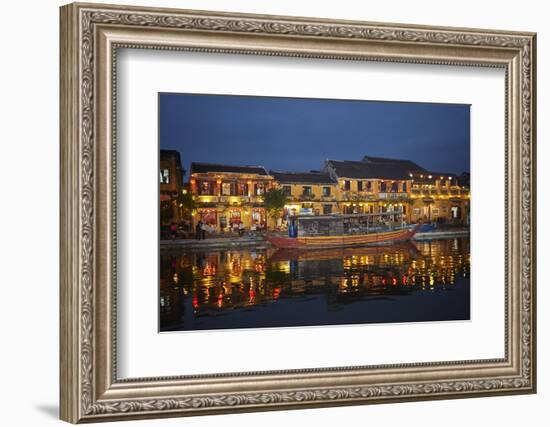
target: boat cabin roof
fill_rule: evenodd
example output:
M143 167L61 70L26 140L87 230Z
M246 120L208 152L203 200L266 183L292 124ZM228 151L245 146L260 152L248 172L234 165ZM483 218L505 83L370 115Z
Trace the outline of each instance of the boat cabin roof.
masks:
M374 217L385 217L383 216L389 217L394 215L398 215L402 214L402 211L393 211L389 212L377 213L357 214L353 214L331 215L296 215L292 217L301 220L308 220L329 219L340 220L348 218Z

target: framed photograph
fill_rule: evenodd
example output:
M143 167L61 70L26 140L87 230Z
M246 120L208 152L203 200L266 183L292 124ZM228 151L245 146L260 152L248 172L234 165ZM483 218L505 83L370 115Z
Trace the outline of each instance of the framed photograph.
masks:
M61 418L71 423L527 393L536 392L536 331L535 34L528 33L103 5L73 4L61 7L61 347L60 352Z

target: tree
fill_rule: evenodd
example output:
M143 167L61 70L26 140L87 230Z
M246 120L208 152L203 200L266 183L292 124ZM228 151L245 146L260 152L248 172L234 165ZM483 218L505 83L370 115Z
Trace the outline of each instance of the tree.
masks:
M162 200L160 203L160 220L161 224L166 225L164 224L169 224L173 217L173 205L171 201L169 200Z
M191 215L192 211L196 209L196 203L191 193L187 192L185 193L181 192L178 197L178 203L181 208L182 214L183 216L187 215Z
M282 189L270 189L265 193L264 198L264 206L269 216L276 220L281 214L287 201L287 196Z

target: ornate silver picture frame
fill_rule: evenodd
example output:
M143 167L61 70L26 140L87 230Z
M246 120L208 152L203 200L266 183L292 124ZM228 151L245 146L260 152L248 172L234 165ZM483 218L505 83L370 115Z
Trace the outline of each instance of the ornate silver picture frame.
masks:
M61 28L60 133L61 137L60 274L60 418L71 423L314 407L530 393L536 392L536 212L535 153L536 36L532 33L344 21L90 4L72 4L61 7ZM116 116L117 50L124 48L274 56L456 66L495 67L504 69L506 77L502 95L505 99L505 176L495 178L505 182L505 248L500 252L505 259L504 358L493 359L320 368L165 377L120 379L117 374L117 301Z

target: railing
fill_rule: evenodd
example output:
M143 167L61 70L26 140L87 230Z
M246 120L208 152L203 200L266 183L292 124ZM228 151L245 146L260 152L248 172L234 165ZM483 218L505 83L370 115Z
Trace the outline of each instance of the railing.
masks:
M303 193L298 197L299 201L311 201L315 199L315 195L313 194L307 193Z
M227 196L205 195L196 195L195 200L200 203L218 203L223 204L244 203L263 203L263 196Z
M348 201L375 201L377 200L377 196L373 193L369 192L364 192L344 191L343 193L342 191L342 196L343 200Z
M426 189L412 189L411 194L416 196L425 197L437 196L439 195L443 196L458 197L468 195L471 193L468 189Z
M394 192L380 192L378 195L380 199L394 199L402 197L407 195L406 193Z
M432 196L440 194L436 189L412 189L411 192L411 194L415 195L424 196Z

